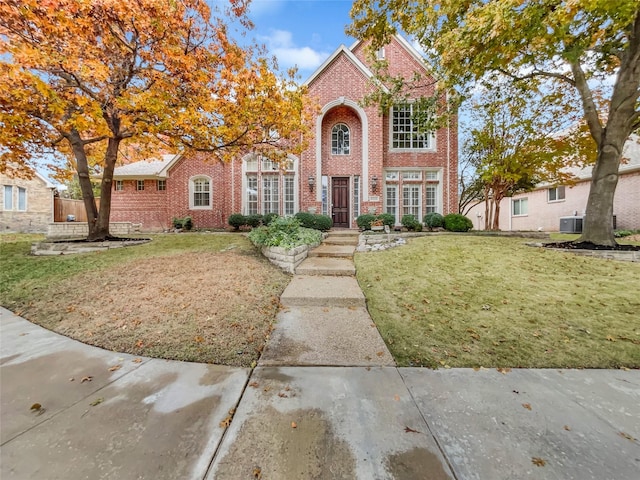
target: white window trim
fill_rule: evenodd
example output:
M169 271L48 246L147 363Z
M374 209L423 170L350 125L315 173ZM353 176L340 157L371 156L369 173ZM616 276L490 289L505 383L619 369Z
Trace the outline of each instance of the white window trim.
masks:
M430 148L393 148L393 117L395 105L389 109L389 123L388 127L389 131L389 151L393 153L412 152L422 153L429 152L437 152L436 136L436 132L430 132ZM416 102L409 101L408 103L412 104Z
M522 197L524 198L511 199L511 209L512 217L524 217L528 216L528 197ZM527 213L523 213L515 214L515 202L520 202L518 203L522 204L522 201L526 201L527 205Z
M279 208L281 212L284 211L284 176L293 176L293 186L294 212L298 212L300 208L299 179L299 160L295 156L289 155L288 160L291 164L292 169L280 169L278 173L274 173L269 169L267 175L278 175L279 181ZM247 161L254 154L250 154L242 158L242 187L241 210L245 216L248 214L249 208L247 189L248 187L247 174L255 175L257 178L257 193L258 197L257 202L257 209L258 213L263 213L263 202L262 193L263 185L262 181L263 175L262 168L262 164L259 165L257 170L246 170Z
M124 191L124 184L123 180L115 180L114 185L114 191Z
M20 187L18 186L16 190L17 190L17 199L16 210L21 212L25 212L28 211L28 191L26 187ZM24 208L20 208L20 190L24 190Z
M3 185L2 193L3 197L3 210L6 211L13 211L15 202L14 195L14 186L12 185ZM6 201L6 195L7 187L9 187L11 192L10 196L11 204L12 205L7 206Z
M340 156L346 156L351 155L351 130L348 125L343 122L339 122L334 125L331 129L331 144L329 150L331 153L331 155ZM335 129L339 127L343 127L346 128L346 132L348 139L348 145L347 147L348 153L334 153L333 148L333 137ZM343 131L345 130L340 130Z
M551 187L547 189L547 202L550 203L564 202L566 198L566 188L563 186L558 186L556 187ZM565 189L564 190L564 197L560 199L558 197L557 199L558 193L558 189L560 189L561 188ZM552 200L550 198L550 194L551 190L555 190L556 192L556 199Z
M189 210L213 210L213 187L212 178L206 175L197 175L189 178ZM195 206L194 204L195 184L195 180L203 179L208 180L209 184L209 206Z

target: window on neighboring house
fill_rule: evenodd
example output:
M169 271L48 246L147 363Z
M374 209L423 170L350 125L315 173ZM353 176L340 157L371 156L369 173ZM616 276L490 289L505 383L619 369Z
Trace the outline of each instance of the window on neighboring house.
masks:
M115 191L123 191L124 189L123 185L123 181L121 180L116 180L115 183Z
M560 186L558 187L550 188L547 190L548 194L548 200L549 202L560 201L565 199L565 188L564 186Z
M340 123L335 125L332 129L332 147L331 151L333 155L348 155L350 152L350 141L349 128L344 124Z
M157 180L156 186L158 191L165 191L166 189L166 180Z
M136 180L136 190L139 191L143 191L144 189L145 184L144 180Z
M27 192L25 188L19 187L18 188L18 210L21 211L26 211L27 209Z
M385 59L385 49L386 48L382 47L376 51L376 58L377 60L381 60Z
M296 191L296 163L290 159L281 164L257 155L246 156L243 163L244 177L243 212L248 215L274 213L281 215L294 215L298 209L298 201Z
M4 210L13 210L13 186L9 185L4 185Z
M419 124L420 108L417 104L409 103L396 105L392 108L391 123L392 149L407 150L421 150L433 148L433 135Z
M526 215L528 214L528 198L521 198L519 199L512 199L512 208L513 216Z
M201 176L191 178L189 183L190 189L190 209L211 209L211 180L209 177Z

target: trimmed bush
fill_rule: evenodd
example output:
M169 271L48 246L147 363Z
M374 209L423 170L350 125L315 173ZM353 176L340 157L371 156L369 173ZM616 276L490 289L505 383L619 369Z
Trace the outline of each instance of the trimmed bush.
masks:
M313 228L314 221L313 216L314 218L314 215L308 212L299 212L294 215L294 216L300 223L301 226L307 228Z
M183 228L188 231L192 230L193 226L192 218L189 216L188 216L184 218L182 222Z
M264 225L268 225L275 219L279 217L279 215L275 213L271 212L273 213L268 213L264 215L263 219L263 223Z
M233 227L234 227L235 230L239 230L241 226L247 225L247 219L244 215L237 213L238 214L233 214L229 216L228 220L228 224Z
M375 221L376 216L372 214L363 214L359 216L358 216L356 220L357 226L362 230L370 230L371 226L371 222Z
M249 234L249 239L258 246L279 247L287 249L291 249L301 245L305 245L320 244L323 235L317 230L301 227L299 220L294 217L278 217L273 219L269 225L260 227L252 230Z
M259 226L263 223L263 216L259 214L253 214L246 217L246 224L251 227L255 228Z
M431 230L435 228L439 228L444 227L444 218L440 213L432 212L425 215L423 219L423 223Z
M467 217L463 215L459 214L449 214L444 217L444 228L449 231L456 232L467 232L473 228L473 224L471 220Z
M332 219L326 215L317 214L313 214L306 212L299 212L294 215L296 216L302 227L307 228L323 231L328 231L333 225Z
M392 228L395 226L395 216L391 214L387 213L382 213L375 218L381 220L382 220L383 224L388 226Z
M400 223L410 231L422 231L422 225L419 221L415 219L414 215L408 214L403 216Z

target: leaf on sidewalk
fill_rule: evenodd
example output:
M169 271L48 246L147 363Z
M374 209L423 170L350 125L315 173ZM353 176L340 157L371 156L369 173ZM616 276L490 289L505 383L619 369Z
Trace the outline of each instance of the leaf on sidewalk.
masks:
M532 463L537 466L542 467L546 465L546 461L544 459L537 457L532 457Z
M407 433L422 433L418 431L411 428L407 426L406 425L404 431Z

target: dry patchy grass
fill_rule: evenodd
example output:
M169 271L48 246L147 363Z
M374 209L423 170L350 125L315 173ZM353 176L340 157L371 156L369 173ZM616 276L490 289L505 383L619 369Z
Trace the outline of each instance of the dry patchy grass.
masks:
M358 279L367 299L369 310L383 337L399 364L438 367L513 367L640 368L640 264L581 257L548 249L527 247L521 239L441 235L414 239L405 246L380 252L362 253L356 256Z
M30 263L40 274L33 278L14 279L13 289L7 292L8 307L32 321L52 330L84 342L111 350L154 357L242 366L249 366L257 359L271 330L279 305L279 297L289 280L288 276L265 260L242 235L212 235L184 234L178 237L157 237L151 244L107 252L77 256L16 258L13 263L18 271Z

